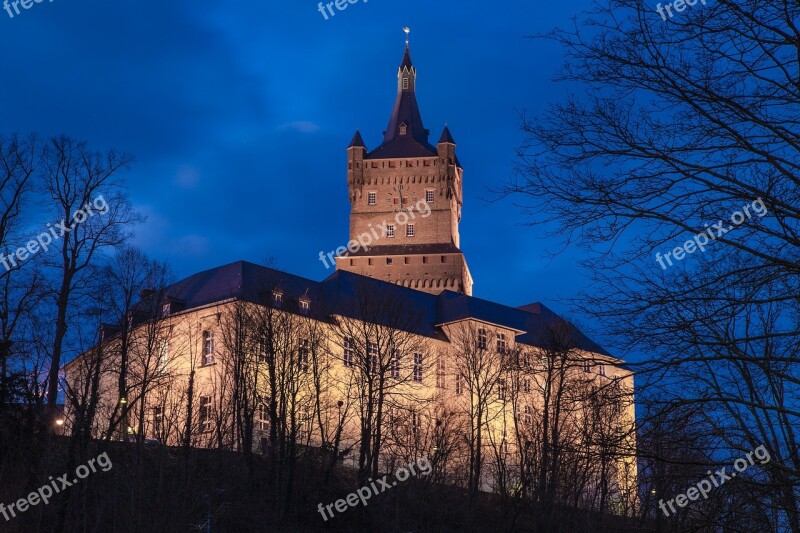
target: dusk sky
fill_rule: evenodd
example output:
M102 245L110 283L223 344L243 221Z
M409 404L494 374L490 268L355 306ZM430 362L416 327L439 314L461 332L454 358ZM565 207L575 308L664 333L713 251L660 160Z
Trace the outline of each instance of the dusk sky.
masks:
M443 2L360 0L325 20L312 1L278 3L185 1L98 2L46 0L12 17L0 10L0 63L5 80L0 86L0 124L4 133L64 134L87 141L98 150L116 148L137 158L126 175L132 203L149 220L136 231L135 243L153 257L170 261L178 278L241 259L262 263L273 257L278 268L319 281L330 275L317 257L348 242L346 147L358 127L369 149L377 147L395 101L397 68L403 55L403 26L411 26L411 53L418 72L417 94L425 124L434 143L446 122L451 129L464 170L465 199L460 242L475 281L473 295L513 306L539 301L573 318L566 300L587 284L571 250L553 259L546 252L560 250L562 242L538 239L541 229L521 226L522 212L507 200L489 204L490 190L510 178L516 148L521 144L520 110L534 115L565 94L565 88L550 81L563 61L562 49L550 42L525 37L570 25L572 17L589 2Z

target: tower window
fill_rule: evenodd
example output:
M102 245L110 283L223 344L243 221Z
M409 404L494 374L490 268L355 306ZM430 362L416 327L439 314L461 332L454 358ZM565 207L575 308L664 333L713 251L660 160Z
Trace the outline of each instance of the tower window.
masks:
M408 257L404 257L404 264L410 264L410 258Z
M395 236L395 226L393 225L387 225L387 237L394 238Z
M368 205L376 205L377 201L377 193L375 192L369 192L368 195Z
M406 124L401 124L399 128L399 131L400 135L406 135L407 133L407 128Z
M406 228L408 228L407 229L406 233L407 237L414 237L415 235L415 228L413 224L408 224Z
M423 256L423 264L428 264L429 260L428 262L428 258L427 256Z
M427 190L426 193L426 202L429 203L433 203L434 201L434 191L432 190Z
M409 88L409 81L408 77L403 77L402 82L403 89L406 90Z

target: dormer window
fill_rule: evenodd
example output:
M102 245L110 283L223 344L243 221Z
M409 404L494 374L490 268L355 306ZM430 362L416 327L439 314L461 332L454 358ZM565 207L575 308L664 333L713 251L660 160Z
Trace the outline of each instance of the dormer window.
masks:
M406 135L407 133L407 125L404 123L402 123L399 128L399 131L400 135Z
M310 300L306 299L303 299L299 300L299 305L300 313L307 316L310 310Z
M170 315L171 309L171 304L168 302L162 305L161 311L161 315L162 317L166 317Z
M283 292L279 291L273 291L272 296L272 300L274 307L282 307L283 303Z

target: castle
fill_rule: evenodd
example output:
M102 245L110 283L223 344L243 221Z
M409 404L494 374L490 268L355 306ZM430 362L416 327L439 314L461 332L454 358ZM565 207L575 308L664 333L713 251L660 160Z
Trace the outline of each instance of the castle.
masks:
M539 302L515 308L472 297L472 279L460 246L459 225L463 203L463 173L453 137L446 125L436 146L431 145L416 100L416 73L407 43L398 72L397 97L382 144L370 152L358 131L346 151L351 240L390 219L386 235L367 248L336 257L337 271L321 282L241 261L200 272L167 287L148 287L122 323L104 327L99 344L65 366L69 423L100 437L146 439L166 444L269 452L280 442L282 453L305 445L329 451L333 459L362 470L376 471L398 460L426 456L453 482L500 491L511 478L521 485L532 467L530 448L554 435L549 419L560 417L559 439L567 439L581 468L581 496L599 487L614 494L619 509L630 509L636 497L633 376L623 363ZM600 433L616 443L612 462L591 463ZM97 379L96 416L87 422L88 383ZM424 205L430 216L411 218L409 206ZM553 404L554 387L570 399L570 406ZM611 402L598 402L605 390L614 392Z

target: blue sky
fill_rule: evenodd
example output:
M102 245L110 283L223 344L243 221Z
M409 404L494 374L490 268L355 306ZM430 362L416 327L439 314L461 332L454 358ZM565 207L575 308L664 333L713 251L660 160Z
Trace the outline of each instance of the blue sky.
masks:
M586 284L572 250L552 259L546 251L560 249L559 241L539 239L540 229L521 226L522 214L508 201L486 203L490 190L510 177L516 147L520 145L519 111L535 114L564 95L564 88L551 81L564 56L556 44L524 37L568 24L589 1L563 3L446 1L382 0L359 1L326 22L312 1L271 2L115 1L56 0L40 3L12 18L0 10L0 73L0 123L2 132L37 132L43 135L65 134L88 141L97 149L114 148L131 153L137 159L127 175L132 202L149 220L137 230L136 243L152 256L171 261L178 278L239 259L261 263L273 257L280 269L318 280L330 275L317 256L347 243L348 221L345 148L358 127L370 149L376 147L388 120L396 90L396 72L403 53L403 26L411 26L411 53L418 72L417 94L425 123L435 141L446 121L451 128L465 173L462 245L475 280L475 296L515 306L539 300L561 313L571 314L565 301Z

